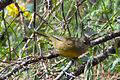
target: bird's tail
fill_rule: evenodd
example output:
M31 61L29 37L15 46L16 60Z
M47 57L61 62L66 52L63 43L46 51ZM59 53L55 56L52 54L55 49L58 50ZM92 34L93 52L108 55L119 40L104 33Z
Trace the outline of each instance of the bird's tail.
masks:
M34 33L42 36L51 41L56 41L57 40L61 41L61 39L59 37L51 35L52 36L48 36L39 32L35 31L34 32Z

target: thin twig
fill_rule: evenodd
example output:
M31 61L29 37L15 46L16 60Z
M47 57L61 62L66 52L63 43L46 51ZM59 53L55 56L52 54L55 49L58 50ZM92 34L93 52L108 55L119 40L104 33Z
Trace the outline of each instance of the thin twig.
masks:
M105 59L113 53L115 53L115 49L114 45L113 45L108 47L104 50L102 50L104 51L100 54L96 56L91 60L87 62L87 61L80 64L79 67L72 72L71 73L75 76L79 76L82 72L83 74L86 64L89 69L90 66L94 66L105 60ZM118 43L118 47L120 47L120 38L117 43ZM68 78L69 79L71 76L68 77ZM72 78L73 80L73 77Z
M64 24L63 22L62 27L65 29L63 35L65 34L67 28L69 35L70 38L71 36L70 30L66 21L65 14L64 15L64 10L63 3L64 5L63 0L62 1L61 7L62 9L62 15Z
M17 2L15 1L14 0L15 5L18 9L18 10L20 13L21 22L22 26L23 38L23 39L26 38L26 32L24 22L23 12L21 10ZM25 47L26 51L26 56L28 56L28 48L27 47L26 41L24 42L26 45ZM26 71L27 76L27 80L29 80L29 76L27 66L25 66L27 70Z
M10 44L9 35L7 31L7 28L6 23L4 17L4 9L2 15L4 25L5 27L5 33L6 31L8 42L9 50L8 54L9 52L9 61L11 61L11 49Z
M30 38L24 38L14 49L15 51L18 47L19 46L23 43L22 42L29 40L27 39L32 39ZM8 54L10 53L8 52L6 53L2 56L1 55L0 59L7 55ZM13 50L12 48L11 53Z
M34 17L33 28L35 32L36 20L36 0L34 0ZM36 49L36 37L35 33L33 33L34 41L33 54L35 57Z
M0 79L5 79L10 76L14 74L12 73L15 73L22 68L27 65L33 63L37 62L42 59L49 59L54 58L60 55L58 54L52 54L50 55L45 56L41 57L43 56L38 56L37 58L31 59L24 62L24 61L19 64L21 65L19 65L14 68L9 72L5 74L1 75L0 74Z
M5 7L13 2L13 0L0 0L0 11L4 9Z
M66 67L60 72L60 74L53 80L60 80L60 78L64 75L67 70L68 72L68 69L72 66L73 62L73 60L70 60Z

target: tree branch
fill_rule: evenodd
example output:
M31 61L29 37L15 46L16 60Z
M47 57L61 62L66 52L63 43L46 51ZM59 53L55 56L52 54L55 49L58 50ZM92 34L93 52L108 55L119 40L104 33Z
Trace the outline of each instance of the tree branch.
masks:
M32 59L19 63L21 64L17 66L9 72L5 74L0 75L0 79L7 79L5 78L9 77L14 73L15 73L22 68L27 65L33 63L37 62L42 59L47 59L45 58L49 59L54 58L60 55L58 54L52 54L48 56L42 56L44 57L39 56L36 58L32 58ZM89 68L92 64L94 66L106 59L111 53L115 53L115 50L114 45L110 45L112 46L107 47L100 55L96 56L90 61L88 62L88 66ZM116 37L120 36L120 31L116 31L112 32L95 40L91 41L91 47L101 43L107 41ZM87 63L87 61L82 63L81 63L79 67L72 72L74 76L77 76L84 72L85 67ZM120 47L120 37L119 39L118 37L117 42L118 47Z
M103 36L92 41L91 42L91 47L99 44L105 42L114 38L120 36L120 30L115 30L117 31L111 32Z
M0 11L4 9L5 7L13 2L13 0L1 0L0 3Z
M84 69L85 69L86 65L88 65L88 69L90 66L94 66L105 60L107 58L113 53L117 52L115 51L114 43L112 45L106 48L105 50L103 50L103 52L100 54L94 57L92 60L87 61L80 64L78 68L74 70L71 74L73 74L73 76L79 76L80 74L84 72ZM118 34L117 33L115 33L117 31L113 32L113 34L108 34L108 35L106 35L107 38L104 38L102 39L102 38L100 38L100 41L97 42L95 42L98 43L98 42L103 42L103 40L106 40L108 38L107 36L110 36L109 38L113 39L111 37L113 37ZM120 47L120 37L116 38L117 42L117 46ZM68 76L68 79L72 80L71 79L73 79L73 77L72 76ZM114 36L112 35L115 34ZM95 43L93 43L95 45ZM70 78L72 78L70 79ZM111 35L111 36L110 35Z
M0 75L0 80L3 79L1 80L8 78L6 77L10 77L10 76L14 74L12 73L15 73L25 66L29 64L37 62L42 59L49 59L59 56L59 54L50 54L52 55L44 56L39 56L36 58L31 59L26 61L21 62L20 65L19 65L14 68L9 72L5 74ZM17 63L17 62L16 61L16 63Z

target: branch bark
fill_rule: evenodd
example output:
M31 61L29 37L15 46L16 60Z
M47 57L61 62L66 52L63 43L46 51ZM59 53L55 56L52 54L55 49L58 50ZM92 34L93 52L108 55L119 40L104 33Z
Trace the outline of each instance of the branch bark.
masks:
M87 62L85 62L81 63L79 67L72 72L74 76L77 76L84 72L85 67L88 62L88 67L92 66L90 65L94 66L98 64L107 58L111 53L115 53L115 50L114 45L112 45L108 47L99 55L94 57L91 61ZM41 57L42 56L37 56L39 57L35 58L22 62L23 63L19 63L21 64L17 66L9 72L5 74L0 75L0 79L7 79L5 78L9 77L14 73L15 73L25 66L29 64L31 64L37 62L42 59L47 59L45 58L49 59L54 58L60 55L58 54L50 54L52 55ZM115 31L105 35L106 36L103 36L93 41L91 41L91 47L101 43L107 41L116 37L120 36L120 29L119 31ZM118 37L117 42L118 47L120 47L120 37L119 39ZM70 75L69 78L71 78Z
M115 46L114 48L114 44L115 43L111 44L112 45L108 47L104 50L103 51L102 53L96 56L91 60L81 63L77 69L76 69L72 72L70 73L74 75L72 76L78 76L82 73L83 73L86 66L87 64L89 69L90 66L94 66L105 60L107 58L113 53L116 53ZM117 43L117 47L120 47L120 37L117 36L120 36L120 31L115 31L111 33L104 36L93 41L91 41L91 46L94 46L101 43L114 38L117 37L116 39ZM70 76L66 77L71 80L75 77Z
M0 3L0 11L4 9L5 7L13 2L13 0L1 0Z
M42 59L49 59L59 56L59 54L50 54L52 55L44 56L39 56L36 58L31 59L26 61L21 62L20 65L17 66L7 73L5 74L0 75L0 80L2 80L6 79L6 78L11 76L11 74L12 76L14 72L15 73L25 66L29 64L37 62ZM17 61L16 63L18 63Z

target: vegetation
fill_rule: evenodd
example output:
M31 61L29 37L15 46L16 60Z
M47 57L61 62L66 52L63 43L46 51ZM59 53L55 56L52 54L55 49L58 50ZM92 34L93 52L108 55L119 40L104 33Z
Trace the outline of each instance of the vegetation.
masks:
M1 9L0 16L0 26L1 24L0 31L0 79L15 79L22 80L20 79L33 80L45 79L47 80L58 79L73 78L76 80L82 79L91 80L102 80L111 79L109 80L117 79L115 80L120 79L120 67L119 69L120 63L119 65L120 61L119 55L120 52L118 42L115 37L112 37L111 40L107 40L108 38L105 39L107 42L104 41L97 45L92 45L92 47L88 49L87 55L85 55L76 60L71 59L63 56L56 55L55 56L56 52L50 41L45 38L34 33L34 31L36 31L49 36L50 35L63 36L72 37L76 37L80 38L85 36L90 37L91 42L98 39L104 37L104 35L112 34L115 31L119 31L120 27L120 0L19 0L16 2L12 3L2 10ZM83 73L78 76L77 76L71 73L76 69L83 63L86 61L94 60L94 56L102 55L102 54L109 46L114 45L115 51L114 53L107 56L109 57L103 58L106 60L102 61L99 61L99 64L90 66L86 64L86 66L84 69L84 73ZM117 38L119 38L118 35Z

